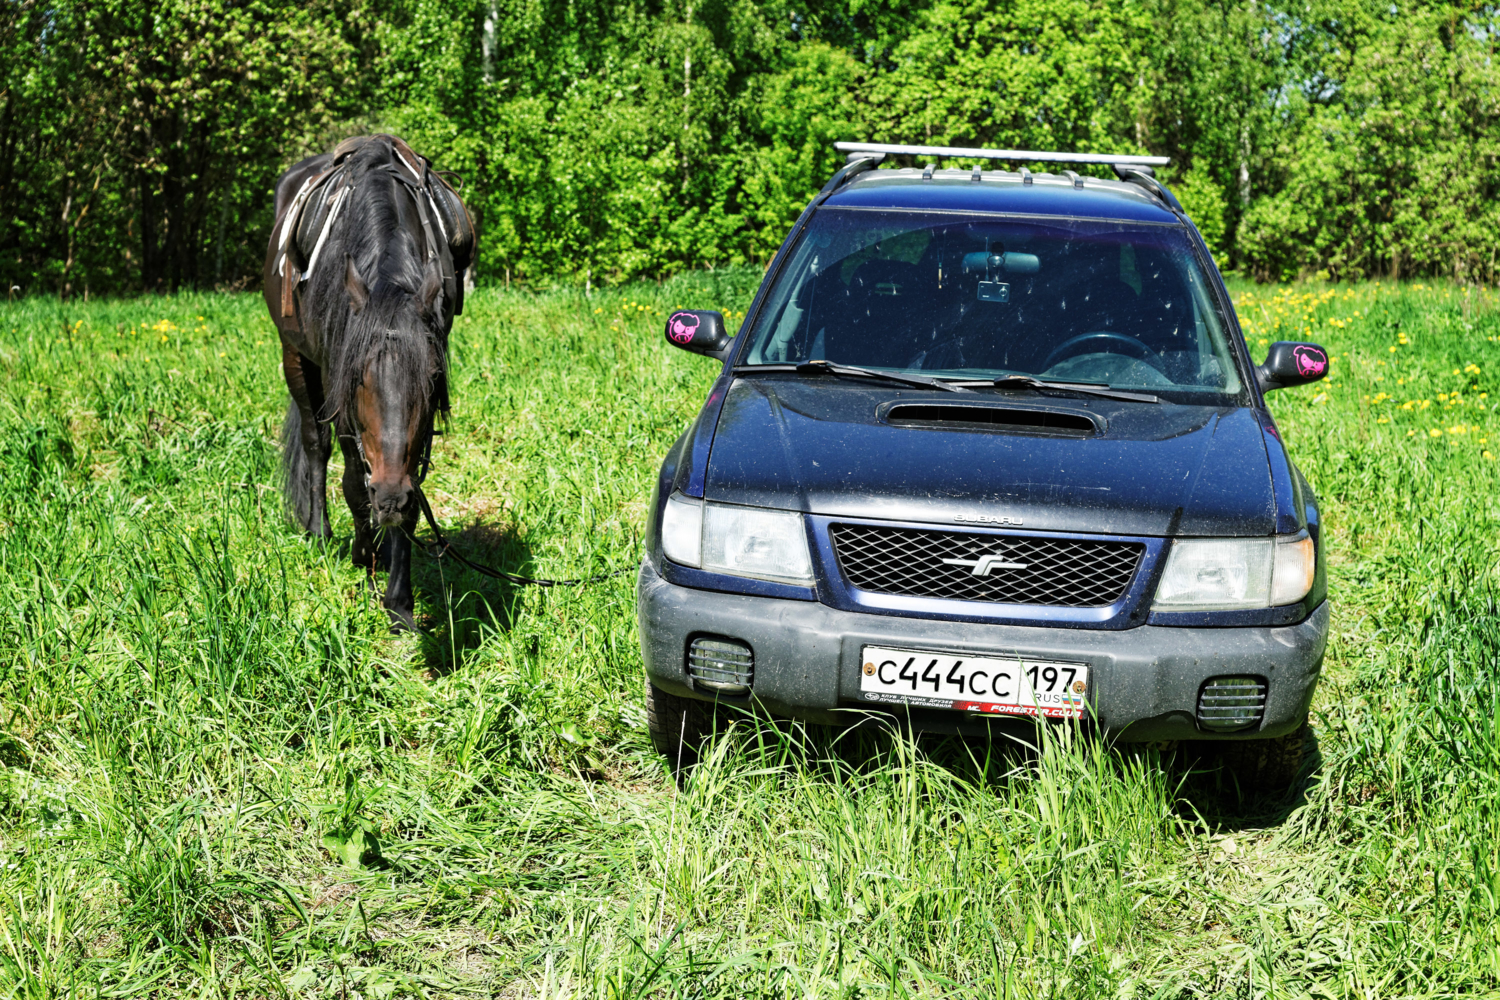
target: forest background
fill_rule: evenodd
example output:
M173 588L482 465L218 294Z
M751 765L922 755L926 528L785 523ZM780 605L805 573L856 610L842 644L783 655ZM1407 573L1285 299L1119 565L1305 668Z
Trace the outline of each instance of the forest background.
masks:
M479 282L603 283L768 260L800 209L837 166L836 139L1171 155L1166 175L1225 267L1259 279L1427 275L1494 283L1500 242L1500 7L1468 3L1392 3L1387 0L1111 0L92 0L0 0L0 277L11 294L79 296L251 285L258 276L271 224L271 185L285 166L352 133L390 130L460 177L481 232Z

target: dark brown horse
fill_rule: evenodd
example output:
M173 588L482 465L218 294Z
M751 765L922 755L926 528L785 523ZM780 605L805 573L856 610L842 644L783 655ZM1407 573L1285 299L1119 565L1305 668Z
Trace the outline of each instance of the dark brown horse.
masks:
M325 494L327 466L335 434L344 457L343 493L354 519L353 561L373 574L383 567L389 575L382 603L397 626L412 627L414 606L410 575L411 533L419 513L415 490L424 472L436 414L447 411L447 339L454 316L461 310L463 272L472 262L475 245L472 222L457 195L401 139L380 135L346 141L331 153L302 160L283 175L276 188L276 221L264 271L264 296L281 337L283 370L291 398L283 430L284 491L292 515L312 537L331 538Z

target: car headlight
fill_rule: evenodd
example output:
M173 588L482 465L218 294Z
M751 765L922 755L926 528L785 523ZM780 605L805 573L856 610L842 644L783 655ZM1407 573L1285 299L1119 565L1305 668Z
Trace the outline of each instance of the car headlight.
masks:
M1305 532L1288 538L1175 539L1153 602L1154 611L1197 611L1263 608L1296 603L1311 590L1315 573L1315 546Z
M814 582L802 515L794 512L707 503L675 494L668 499L662 518L661 535L663 553L675 563L710 571L806 586Z

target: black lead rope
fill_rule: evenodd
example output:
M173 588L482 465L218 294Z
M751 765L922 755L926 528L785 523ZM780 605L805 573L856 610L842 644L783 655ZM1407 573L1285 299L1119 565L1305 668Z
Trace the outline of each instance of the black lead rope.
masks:
M634 566L582 578L563 580L556 580L532 578L497 570L471 561L454 548L439 529L420 484L415 484L414 489L423 514L437 541L432 547L426 547L427 554L438 561L450 554L467 568L492 578L500 579L519 585L532 585L541 587L576 586L601 582L634 571Z

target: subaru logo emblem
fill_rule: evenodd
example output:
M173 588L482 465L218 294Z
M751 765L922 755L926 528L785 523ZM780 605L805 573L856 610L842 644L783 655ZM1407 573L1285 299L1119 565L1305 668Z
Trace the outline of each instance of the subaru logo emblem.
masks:
M1027 568L1028 564L1009 561L1006 556L995 554L988 554L972 559L942 559L943 564L972 567L972 576L986 576L996 569L1023 570Z

